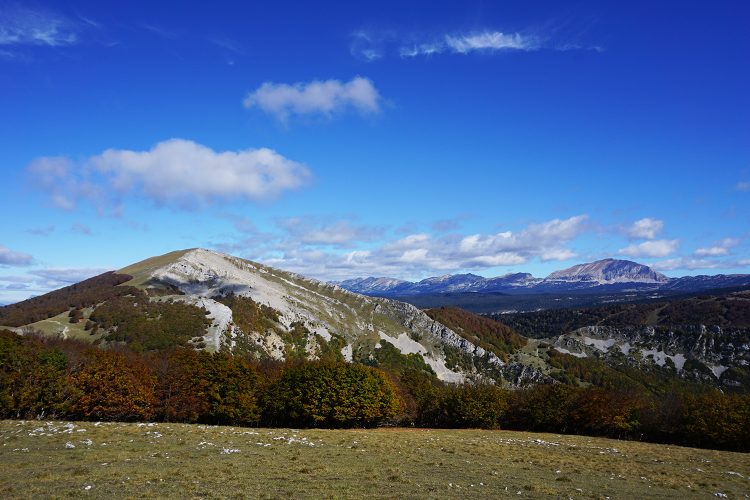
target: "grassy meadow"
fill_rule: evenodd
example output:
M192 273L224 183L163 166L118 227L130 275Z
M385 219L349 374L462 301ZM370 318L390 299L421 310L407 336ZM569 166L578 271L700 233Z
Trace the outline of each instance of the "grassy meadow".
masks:
M5 498L115 497L120 498L162 497L357 498L482 498L503 497L646 498L750 498L750 454L745 454L575 436L504 431L407 429L333 430L264 429L157 423L146 424L0 420L0 497Z

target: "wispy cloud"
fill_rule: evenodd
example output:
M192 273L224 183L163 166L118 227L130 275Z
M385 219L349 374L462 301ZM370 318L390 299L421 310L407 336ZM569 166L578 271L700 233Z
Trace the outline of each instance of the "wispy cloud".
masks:
M746 192L750 192L750 182L746 181L741 181L743 182L738 182L735 187L738 191Z
M82 235L91 236L93 233L92 229L88 226L84 224L80 223L74 223L71 227L71 231Z
M292 217L278 220L278 224L293 240L306 245L321 245L339 247L349 247L354 243L374 241L383 235L384 230L383 226L373 226L361 224L356 224L347 220L329 220L313 217Z
M48 225L48 226L32 228L26 231L30 234L37 236L48 236L53 233L55 229L55 225Z
M39 8L35 9L18 6L9 6L0 9L0 46L41 46L56 47L73 45L80 41L79 34L81 25L67 17L49 10Z
M169 40L174 40L178 38L179 34L175 32L165 28L159 25L148 23L143 23L142 27L148 31L162 38Z
M375 61L385 56L385 47L388 40L392 38L392 34L386 32L376 33L372 33L364 30L360 30L355 32L351 35L350 52L353 57L368 62Z
M207 39L211 44L234 53L237 54L245 54L245 48L239 43L229 38L225 37L212 37Z
M16 251L2 245L0 245L0 266L27 266L32 264L34 259L31 255L22 252Z
M542 46L540 41L537 37L516 33L508 34L498 31L484 31L468 33L444 35L441 39L402 45L399 50L399 54L404 57L427 56L447 52L459 54L467 54L474 52L519 51L539 50Z
M248 93L243 102L246 108L258 108L282 121L286 121L291 115L323 115L328 116L351 109L364 113L375 113L381 110L382 97L370 79L358 76L347 82L333 79L322 81L301 82L290 84L267 82L263 84L257 89Z
M660 271L686 270L691 271L702 269L726 269L738 266L742 266L742 262L728 262L722 261L688 257L679 257L651 263L650 267Z
M637 244L632 244L619 250L620 254L632 257L666 257L676 252L679 246L679 240L674 239L672 240L653 240L647 241Z
M548 49L557 51L580 50L588 49L584 45L570 42L556 43L552 34L544 34L536 30L510 32L494 29L481 29L481 30L435 34L398 33L393 31L359 30L352 33L350 41L350 53L358 59L368 62L379 60L390 54L394 54L404 58L427 57L440 54L455 54L466 55L474 53L495 54L506 52L527 52ZM603 50L599 46L590 48L599 51Z
M465 221L471 218L471 215L467 214L462 214L453 218L445 219L441 219L436 221L431 224L432 229L437 232L444 232L455 231L459 229Z
M214 201L240 198L255 201L271 200L286 191L300 188L310 180L311 174L307 167L267 148L217 152L206 146L185 139L172 139L158 143L147 151L111 149L78 163L64 157L42 157L31 163L27 169L41 188L47 190L53 203L62 209L74 209L81 198L99 205L112 204L117 197L140 196L156 203L185 207L207 204Z
M76 283L108 271L108 269L100 268L50 268L31 271L29 273L37 278L34 285L42 289L50 290Z

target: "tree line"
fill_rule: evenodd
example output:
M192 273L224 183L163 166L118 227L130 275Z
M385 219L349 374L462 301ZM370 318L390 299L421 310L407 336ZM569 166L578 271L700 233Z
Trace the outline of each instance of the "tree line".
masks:
M254 361L225 353L210 353L180 347L150 352L138 352L126 347L102 351L85 343L0 331L0 418L58 418L88 420L155 421L256 426L324 427L333 428L390 425L429 427L506 429L583 434L750 452L750 395L726 394L711 389L701 393L675 391L656 394L642 391L550 384L514 391L489 384L446 385L418 366L392 374L370 366L333 361L313 362L299 360L292 362Z

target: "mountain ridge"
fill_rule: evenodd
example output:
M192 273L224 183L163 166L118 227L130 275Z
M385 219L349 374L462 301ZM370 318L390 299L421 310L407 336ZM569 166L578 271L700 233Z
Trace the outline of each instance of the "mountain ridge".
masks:
M670 278L646 265L627 260L607 258L587 263L579 264L554 272L543 278L538 278L528 273L511 273L496 277L487 278L472 274L443 275L414 282L382 277L355 278L341 281L330 282L351 291L376 296L390 297L461 292L503 293L541 293L589 290L630 291L636 290L649 291L667 290L674 291L695 291L742 286L750 286L750 274L685 276L677 278Z
M354 293L334 285L211 250L194 248L156 256L62 289L79 297L74 302L66 296L57 301L49 301L54 292L0 309L0 324L22 334L26 331L46 329L45 333L108 345L120 342L136 342L140 349L150 349L143 341L141 331L152 330L170 345L245 354L259 359L320 359L327 353L342 360L375 363L383 356L397 357L404 363L416 362L445 382L462 383L467 377L492 375L499 379L507 364L495 354L465 338L408 303ZM191 311L193 318L205 318L206 328L197 320L187 337L169 337L169 331L183 329L181 324L164 325L163 331L157 329L160 320L171 315L159 313L170 310ZM44 309L41 315L24 321L22 308L34 309L34 304L50 304L60 310ZM133 328L127 328L127 321L137 321ZM83 325L97 324L95 330ZM97 294L108 298L97 301Z

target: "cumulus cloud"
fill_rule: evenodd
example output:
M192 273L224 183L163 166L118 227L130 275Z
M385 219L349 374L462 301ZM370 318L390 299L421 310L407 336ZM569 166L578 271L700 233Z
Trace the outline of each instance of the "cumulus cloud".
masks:
M647 241L637 244L632 244L619 250L620 254L632 257L665 257L674 253L679 246L679 240L653 240Z
M0 265L9 266L26 266L33 263L33 257L30 255L25 253L12 250L10 248L0 245Z
M267 148L217 152L206 146L185 139L171 139L157 144L147 151L109 149L80 163L75 163L66 158L40 158L31 163L28 168L38 186L48 191L53 204L64 209L74 209L81 197L102 205L112 201L113 196L139 195L161 204L174 204L180 206L209 203L213 201L241 198L257 201L273 199L285 191L301 188L309 181L311 174L307 167Z
M711 247L705 247L696 249L694 253L697 256L701 256L705 257L708 256L721 256L726 255L730 252L727 248L719 246L713 246Z
M382 97L370 79L357 76L348 82L344 82L332 79L324 81L300 82L293 84L266 82L246 96L243 103L246 108L258 108L282 121L286 121L291 115L323 115L328 116L349 110L353 110L363 113L375 113L381 110Z
M43 46L54 47L72 45L79 42L79 36L80 24L56 13L47 10L22 7L5 6L0 12L0 46Z
M635 221L626 231L629 237L635 239L654 239L663 231L664 223L662 220L650 218L642 218L642 219Z
M734 238L724 238L712 246L699 248L694 251L694 255L701 257L712 257L728 255L731 249L739 244L741 240Z

